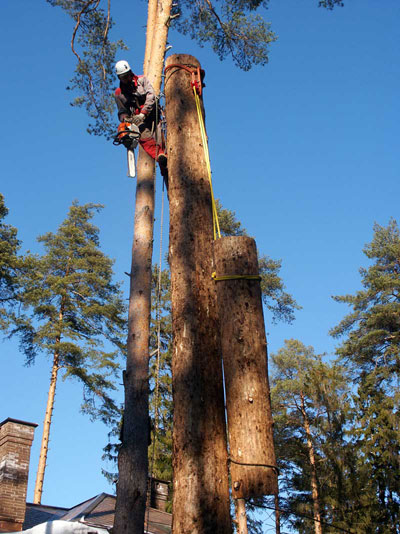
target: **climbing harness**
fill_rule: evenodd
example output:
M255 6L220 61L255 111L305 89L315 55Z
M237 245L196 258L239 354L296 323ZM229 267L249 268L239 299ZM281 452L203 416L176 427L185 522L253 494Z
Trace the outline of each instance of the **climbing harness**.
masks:
M213 230L214 240L221 237L220 229L217 210L212 184L210 159L208 147L208 143L200 101L200 97L202 93L204 71L197 66L193 69L191 65L171 64L164 69L165 74L171 69L175 68L184 70L191 74L191 85L194 94L202 141L208 176L210 185L212 206L213 224Z

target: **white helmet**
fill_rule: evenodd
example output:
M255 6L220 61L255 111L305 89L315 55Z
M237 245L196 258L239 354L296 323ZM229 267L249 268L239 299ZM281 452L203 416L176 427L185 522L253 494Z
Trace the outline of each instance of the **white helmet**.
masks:
M120 76L129 72L131 69L127 61L123 60L119 61L118 61L115 66L115 69L117 76Z

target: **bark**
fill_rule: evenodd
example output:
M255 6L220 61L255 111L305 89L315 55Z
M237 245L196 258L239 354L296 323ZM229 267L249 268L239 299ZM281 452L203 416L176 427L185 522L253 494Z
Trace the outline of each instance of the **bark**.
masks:
M149 404L148 397L149 344L151 283L151 268L153 240L154 200L154 161L140 146L139 151L133 242L128 317L127 361L124 376L125 397L123 426L121 434L121 446L118 457L118 469L119 473L114 528L115 534L143 534L147 491L148 469Z
M172 0L162 0L157 2L157 8L155 22L152 37L151 53L148 62L148 70L147 75L157 94L160 92L162 79L162 74L169 27L170 14L172 5Z
M43 491L43 487L46 465L50 432L54 403L58 372L59 368L59 356L58 351L54 353L50 384L45 415L41 445L38 468L34 491L33 504L41 504L41 500Z
M149 392L148 376L149 372L149 348L151 301L151 267L152 263L155 190L155 162L140 146L137 169L137 179L130 287L128 318L127 363L124 375L125 403L121 445L118 457L118 468L119 474L114 529L115 534L142 534L144 526L148 478ZM144 71L152 82L157 95L160 89L164 55L159 52L153 62L153 42L164 54L168 29L165 23L168 19L172 0L157 2L150 0L148 15L146 50L144 65Z
M219 315L221 326L222 350L224 367L230 460L230 470L232 482L232 496L237 499L244 499L277 493L277 473L274 467L276 463L273 440L273 426L268 378L267 349L260 281L252 279L231 279L216 281ZM239 237L224 237L215 241L214 250L217 277L233 275L259 275L256 244L252 238L241 236Z
M59 366L59 355L58 350L55 350L53 357L53 362L52 367L50 384L45 415L39 460L37 475L34 490L34 504L41 504L41 500L42 496L47 457L50 432L52 418ZM60 333L56 338L56 346L61 342L61 332L64 313L64 299L62 299L59 313L58 322L60 329ZM68 276L69 272L69 260L68 263L65 276Z
M311 484L313 507L313 511L315 530L315 534L322 534L322 530L320 510L320 502L317 478L316 465L314 447L312 441L309 421L305 407L304 395L301 392L301 410L303 418L304 429L307 437L307 445L311 470Z
M229 509L229 495L227 465L226 434L222 382L222 371L215 289L211 276L213 270L212 253L212 222L211 195L190 75L185 70L173 68L166 75L165 87L168 134L167 144L168 150L170 217L170 243L169 256L171 276L173 341L173 359L172 363L174 407L173 453L173 534L230 534L232 530ZM166 67L171 64L200 65L194 57L187 55L173 55L166 60Z
M148 76L149 66L151 55L155 23L156 23L157 7L157 0L148 0L148 11L146 33L146 40L144 60L143 67L143 72L145 76Z
M236 512L237 530L237 534L248 534L247 521L247 517L245 504L245 500L243 499L236 499Z

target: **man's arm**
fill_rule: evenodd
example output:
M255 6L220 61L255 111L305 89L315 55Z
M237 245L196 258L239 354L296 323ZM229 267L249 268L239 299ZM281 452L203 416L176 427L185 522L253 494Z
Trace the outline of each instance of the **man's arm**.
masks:
M150 82L146 76L142 76L138 78L138 88L140 85L140 92L146 96L145 103L142 105L140 110L142 114L148 115L152 113L155 109L156 103L156 97L155 92Z
M126 105L126 99L121 92L121 88L117 88L114 95L118 111L118 117L120 121L121 122L122 122L127 118L131 115L130 114L129 110Z

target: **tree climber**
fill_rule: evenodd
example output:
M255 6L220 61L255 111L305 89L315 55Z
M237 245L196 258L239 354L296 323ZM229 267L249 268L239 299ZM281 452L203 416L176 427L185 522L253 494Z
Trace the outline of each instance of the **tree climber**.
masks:
M133 123L139 128L140 134L139 143L148 154L159 163L161 173L167 183L168 174L167 171L167 156L165 152L165 143L161 128L161 115L154 89L146 76L138 76L133 73L127 61L121 60L116 63L115 67L116 73L120 81L120 85L115 92L115 99L118 110L118 117L121 123L126 122Z

